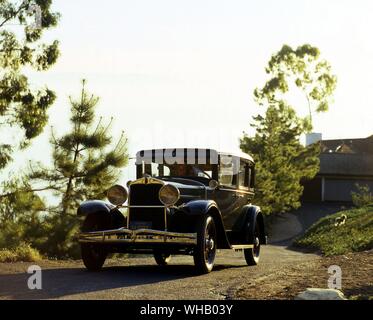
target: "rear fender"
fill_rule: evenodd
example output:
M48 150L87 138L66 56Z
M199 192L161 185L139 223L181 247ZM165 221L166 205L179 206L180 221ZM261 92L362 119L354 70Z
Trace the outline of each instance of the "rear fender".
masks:
M252 244L254 240L255 223L258 223L260 230L260 242L263 244L267 244L267 240L265 228L263 215L260 210L260 207L252 205L247 205L243 207L242 212L239 219L238 219L236 224L234 225L233 230L237 232L246 232L246 227L248 224L249 230L249 240Z
M248 223L250 232L249 236L252 242L254 242L254 238L255 224L257 223L259 224L260 236L260 242L263 244L267 244L267 239L264 224L264 218L258 206L248 205L243 208L244 217L246 218L244 219L246 226Z

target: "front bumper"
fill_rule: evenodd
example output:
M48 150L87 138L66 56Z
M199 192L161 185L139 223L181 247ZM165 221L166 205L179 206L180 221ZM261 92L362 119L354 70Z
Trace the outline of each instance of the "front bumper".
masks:
M157 230L149 229L140 229L132 230L123 227L118 229L89 232L84 232L79 234L78 241L81 243L114 243L112 244L125 243L131 244L138 243L144 244L167 243L178 244L193 245L197 244L197 233L180 233Z

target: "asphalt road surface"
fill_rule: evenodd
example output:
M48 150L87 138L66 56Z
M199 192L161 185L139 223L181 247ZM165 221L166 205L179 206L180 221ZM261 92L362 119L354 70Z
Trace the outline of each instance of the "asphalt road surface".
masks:
M140 257L124 259L113 259L107 261L102 271L95 273L86 271L81 261L43 261L38 263L42 269L42 290L29 290L27 284L28 277L27 268L34 263L0 263L0 299L234 299L241 290L246 290L246 298L256 299L255 287L268 287L268 298L276 298L271 288L281 283L292 284L289 279L296 282L304 276L300 273L288 273L293 266L310 265L319 259L317 255L294 251L282 246L267 245L262 247L261 260L258 266L247 266L243 257L243 253L230 250L222 250L218 252L215 269L212 273L205 275L195 275L192 257L186 256L177 256L173 257L170 265L162 267L157 265L152 257ZM250 286L254 288L252 292L245 289Z

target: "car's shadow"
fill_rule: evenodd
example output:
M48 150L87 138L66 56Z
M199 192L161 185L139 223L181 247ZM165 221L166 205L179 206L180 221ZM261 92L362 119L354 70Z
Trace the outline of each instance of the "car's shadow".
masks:
M30 290L27 285L27 281L31 274L23 273L0 275L0 297L15 299L39 299L58 298L78 294L114 289L143 285L193 277L199 277L193 265L172 265L166 266L147 265L143 266L112 266L104 267L100 272L90 272L83 268L62 268L46 269L42 270L42 290ZM243 265L216 265L214 271L230 268L236 268L243 267Z

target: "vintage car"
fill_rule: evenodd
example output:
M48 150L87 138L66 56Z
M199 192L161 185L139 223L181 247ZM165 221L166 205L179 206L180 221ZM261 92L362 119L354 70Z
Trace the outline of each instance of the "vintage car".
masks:
M78 215L85 217L79 236L82 258L87 269L92 271L101 269L109 252L153 254L156 262L160 265L168 264L172 255L183 254L193 256L195 265L199 273L209 273L213 268L217 249L230 249L242 251L248 265L255 265L259 263L260 246L267 243L263 218L259 207L251 204L254 193L255 170L252 156L245 154L229 154L210 149L156 149L139 151L136 156L136 180L127 182L127 188L116 184L107 191L108 202L93 200L83 202L78 209Z

